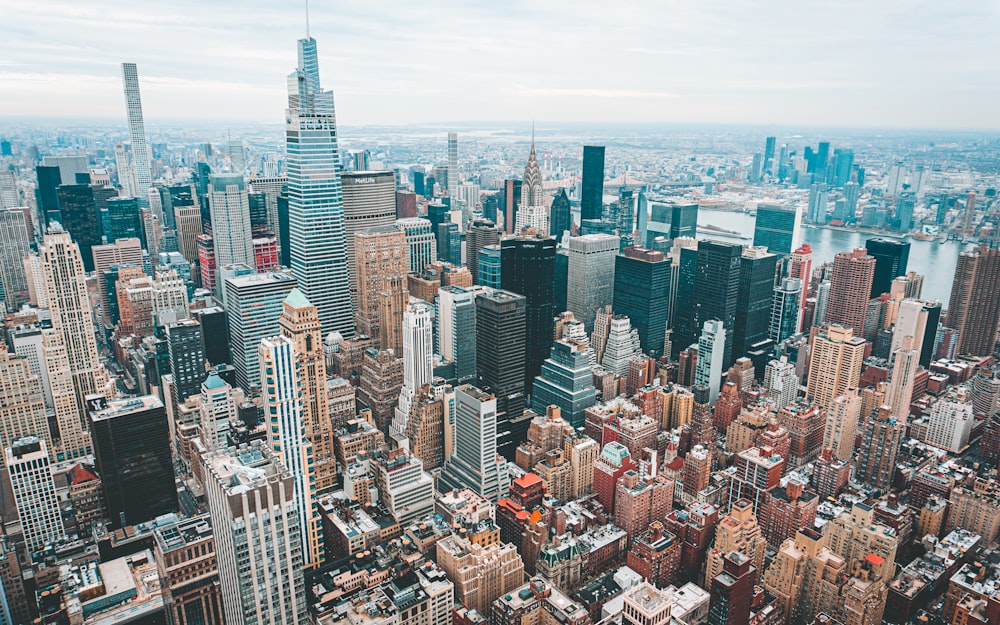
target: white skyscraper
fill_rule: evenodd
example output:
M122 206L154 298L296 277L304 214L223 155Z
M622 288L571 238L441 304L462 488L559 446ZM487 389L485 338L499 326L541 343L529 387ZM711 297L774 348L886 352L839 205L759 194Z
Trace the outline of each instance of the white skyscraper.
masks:
M288 182L289 238L291 269L300 289L318 311L323 333L338 331L347 338L354 335L354 326L346 248L343 203L340 173L342 169L338 144L333 92L320 90L316 41L308 37L298 41L298 69L288 77L288 109L286 115L286 163Z
M448 134L448 174L446 182L448 190L450 196L457 199L459 183L458 158L458 134L453 132Z
M403 315L402 329L403 343L404 379L392 427L392 433L403 436L406 430L406 425L415 394L422 386L431 382L433 375L433 321L430 307L423 301L414 301L409 304Z
M916 299L904 299L899 305L893 330L891 349L890 354L894 354L901 346L905 336L912 336L914 346L921 346L923 342L928 318L928 312L925 308L926 302Z
M967 390L963 387L958 387L936 402L932 408L928 421L928 430L926 442L956 454L961 453L968 444L975 420L973 416L973 403Z
M143 203L147 202L148 192L152 185L151 168L151 154L145 133L136 63L122 63L122 73L127 109L127 114L131 143L132 170L134 174L134 195Z
M722 370L725 347L725 332L724 324L718 320L709 320L704 323L703 330L698 340L698 354L694 379L695 385L703 385L709 387L710 397L710 403L714 403L718 397L721 383Z
M243 174L211 174L208 194L213 232L213 238L216 267L223 267L236 264L243 264L251 267L255 266L248 200ZM220 294L222 290L222 285L217 285Z
M7 304L9 309L15 309L22 303L28 300L28 286L25 273L24 258L30 254L27 224L24 212L20 210L11 210L0 206L0 283L2 298Z
M548 234L549 226L549 211L544 202L544 197L542 176L537 162L534 142L533 139L523 178L520 202L516 216L515 233L521 233L523 229L530 228L544 236Z
M600 364L605 369L620 377L627 376L629 362L634 358L642 355L641 345L638 330L632 327L629 318L625 316L614 316L610 321L609 333Z
M298 517L303 544L303 562L305 567L316 566L321 562L323 553L318 511L314 509L316 502L313 450L311 441L307 438L300 397L293 340L284 336L276 336L261 340L260 349L261 382L264 414L267 421L268 442L272 452L279 457L295 481L294 497L299 513Z
M510 479L506 463L497 453L497 402L495 397L471 385L463 385L455 388L455 453L446 461L438 482L437 492L445 492L465 487L469 487L495 503L501 495L508 490Z
M253 445L208 453L202 457L207 501L212 520L224 612L230 625L304 625L308 622L303 575L302 541L298 507L294 499L295 479L276 456L262 443L255 441Z
M28 436L15 441L5 450L5 459L13 495L26 545L30 551L42 550L48 544L66 537L50 466L49 454L44 441L34 436Z
M772 360L766 365L764 377L764 386L768 398L772 400L779 409L788 405L796 400L798 393L799 379L795 372L795 365L789 361L785 355L778 360Z
M17 184L17 180L13 171L0 171L0 208L13 208L21 206L20 197Z
M912 336L907 336L902 339L901 346L896 353L884 404L890 408L890 415L903 425L907 423L910 412L910 408L915 380L915 376L919 363L919 349L915 349L915 344Z
M115 157L118 181L122 191L121 197L136 197L134 175L128 153L123 144L120 143L115 145Z

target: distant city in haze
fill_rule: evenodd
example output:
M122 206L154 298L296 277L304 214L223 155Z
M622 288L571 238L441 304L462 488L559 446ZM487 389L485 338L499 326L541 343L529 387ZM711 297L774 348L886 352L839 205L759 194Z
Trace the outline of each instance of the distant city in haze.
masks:
M185 0L154 7L104 0L89 3L0 1L5 24L0 57L0 625L1000 625L1000 131L995 130L997 13L978 3L628 3L326 3L313 7Z

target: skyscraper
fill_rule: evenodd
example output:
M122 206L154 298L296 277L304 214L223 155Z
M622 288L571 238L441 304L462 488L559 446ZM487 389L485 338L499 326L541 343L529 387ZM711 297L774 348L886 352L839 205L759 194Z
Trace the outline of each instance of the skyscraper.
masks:
M756 214L753 239L753 246L765 246L771 252L784 259L799 247L800 238L801 212L795 207L788 207L780 204L758 203L756 210Z
M585 325L588 332L592 330L597 310L612 303L614 294L615 270L616 257L619 250L619 237L608 234L589 234L570 238L567 243L568 253L566 302L568 310L572 311Z
M280 315L282 311L282 302L297 285L294 278L284 272L246 275L226 279L224 287L227 295L227 316L233 365L236 370L237 384L246 390L260 383L260 373L258 347L261 340L278 333Z
M548 209L544 203L544 196L542 175L536 159L534 141L532 140L530 151L522 180L522 190L515 225L515 234L522 234L524 230L529 228L538 234L544 236L549 234L549 216Z
M176 511L178 506L171 452L169 427L163 402L151 395L130 399L107 401L103 396L94 395L87 398L96 467L100 476L111 526L117 529L151 520L160 515Z
M316 41L308 36L298 42L298 68L288 79L288 108L286 116L286 165L288 180L288 204L291 271L303 293L317 308L324 333L336 330L346 337L354 336L354 322L351 308L350 283L345 236L344 211L340 175L341 166L337 135L333 93L320 87Z
M734 335L739 294L743 247L739 244L710 240L698 241L693 290L694 335L690 338L682 337L688 346L696 340L706 321L713 320L721 321L725 330L725 344L722 363L722 368L728 368L734 360Z
M629 247L615 260L615 277L613 301L613 308L616 313L629 317L633 325L638 331L643 353L661 355L670 312L670 293L673 274L670 260L661 252L639 247Z
M531 420L524 417L525 398L524 375L526 352L525 332L526 324L525 314L526 300L522 295L500 290L479 293L476 298L476 346L477 350L476 367L479 388L494 395L496 399L497 425L496 435L498 439L497 450L511 461L515 456L516 448L524 439Z
M986 356L992 353L1000 324L1000 299L997 295L997 286L1000 282L1000 251L983 246L961 253L958 259L947 312L947 325L959 332L958 354L974 356Z
M648 247L652 247L654 238L663 237L668 242L680 237L696 237L697 228L698 204L694 203L660 202L651 202L651 215L646 227L646 240L642 243Z
M831 450L834 456L840 459L849 462L853 456L855 448L855 442L861 410L861 401L856 388L850 388L847 392L834 398L829 405L824 433L823 448Z
M0 354L0 447L7 448L13 441L26 436L36 436L42 439L49 447L52 443L47 421L45 400L41 375L33 372L32 363L28 356L8 352L4 349ZM39 367L41 374L46 373L41 361ZM40 350L39 356L44 358L44 351Z
M418 300L409 304L403 314L402 323L402 332L403 384L396 409L396 413L391 429L392 434L405 435L407 422L417 392L432 381L433 373L433 324L430 306L426 303Z
M42 550L47 546L66 537L65 531L50 465L50 459L46 443L36 436L26 436L5 444L5 465L20 524L29 553Z
M889 293L892 282L895 278L906 274L910 243L898 240L881 238L875 238L866 240L866 248L868 255L875 259L875 265L870 292L870 297L875 298L884 293Z
M890 415L889 406L883 406L864 419L862 426L862 439L853 475L856 482L886 492L891 487L900 443L905 431L905 424L899 422Z
M777 344L798 332L801 312L802 284L798 278L783 278L779 286L774 287L768 334L768 337Z
M581 220L594 219L600 219L603 211L603 200L605 164L605 146L588 146L584 145L583 150L582 185L581 198Z
M203 457L206 497L214 528L216 551L226 624L251 625L255 623L272 623L286 625L302 625L308 621L303 577L303 539L298 509L294 497L295 487L294 478L281 462L266 446L255 441L253 445L208 453Z
M896 351L889 384L887 388L884 405L889 407L889 415L904 426L908 420L915 381L914 377L919 364L919 346L915 344L912 336L905 336L902 341L900 348Z
M307 434L298 382L298 370L293 340L284 336L264 338L259 344L263 406L266 422L268 444L270 449L288 470L294 481L293 497L298 513L299 532L302 539L303 567L310 568L318 566L323 560L323 545L316 491L315 468L315 457L311 439Z
M422 272L427 264L434 262L437 258L435 238L431 222L424 218L416 217L412 218L399 219L395 223L396 228L403 231L408 249L409 273L417 273Z
M84 397L102 391L108 382L108 375L99 358L85 272L79 248L65 231L52 227L44 238L41 250L42 267L53 328L60 336L68 361L69 372L72 378L79 415L85 413Z
M810 190L807 218L811 223L818 224L825 224L826 220L828 199L827 185L822 182L816 182L811 185Z
M575 428L583 427L584 423L584 411L596 403L596 390L593 383L593 373L590 360L593 356L588 344L576 339L560 339L553 344L550 357L544 361L539 377L534 378L532 396L532 408L539 414L543 414L550 405L559 406L563 419Z
M145 133L138 79L136 63L124 62L122 66L123 83L127 109L127 115L131 145L131 164L135 185L134 194L144 206L147 201L148 193L152 185L151 162L151 154Z
M726 341L726 331L722 322L718 320L709 320L704 322L704 327L698 342L698 356L696 364L694 384L707 387L709 392L709 403L714 403L718 397L720 387L724 353Z
M65 184L58 187L57 192L62 226L71 236L73 240L80 248L85 270L88 272L93 271L91 248L101 243L97 212L94 199L93 190L89 184Z
M24 264L24 257L29 255L30 234L24 211L0 208L0 286L3 298L9 309L15 309L28 300L28 287Z
M406 238L404 232L390 225L370 228L354 234L355 273L356 291L356 327L359 333L368 335L378 340L382 339L379 305L379 295L393 278L405 278L408 270ZM385 322L392 323L393 319Z
M444 492L469 487L479 494L495 503L511 484L506 464L498 455L498 445L499 433L497 419L497 398L471 385L463 385L455 388L455 432L456 442L454 455L447 459L439 479L438 492Z
M769 332L774 294L774 287L778 256L767 248L754 246L744 248L741 258L739 282L735 320L732 353L734 359L746 355L752 346L769 338Z
M242 174L211 174L209 186L208 199L211 213L213 242L217 266L222 267L238 264L254 267L255 263L247 192ZM220 296L223 285L217 285Z
M458 133L450 132L447 137L448 163L448 170L446 182L446 186L450 197L454 198L452 202L457 201L459 182L460 178L458 168Z
M556 238L557 242L561 242L566 232L572 230L572 225L571 204L564 188L558 191L550 206L549 225L549 233Z
M184 320L167 327L167 340L170 363L170 370L174 380L174 401L176 405L183 404L188 397L200 393L202 383L206 376L205 361L205 345L202 326L197 320Z
M496 245L500 244L501 230L496 227L493 221L486 219L474 219L468 229L466 236L466 263L475 284L480 284L479 277L479 256L482 249L491 245Z
M343 196L345 242L351 286L352 303L357 310L357 289L355 245L355 233L365 231L371 228L393 227L396 219L395 198L396 177L392 171L355 171L341 173L341 180ZM359 329L358 333L365 333Z
M833 399L845 394L850 388L857 388L860 377L866 343L863 338L854 336L850 328L834 325L815 331L809 363L806 397L825 410Z
M525 339L527 352L525 356L524 389L530 389L533 379L539 374L544 360L548 357L553 338L553 323L556 314L554 296L554 278L556 243L554 238L539 236L516 236L504 238L501 242L501 285L504 290L523 295L525 299Z
M873 281L876 261L874 257L867 254L864 249L858 249L851 252L841 252L835 256L826 321L832 324L838 324L852 329L855 336L862 336L864 332L864 325L868 300L865 294L874 292Z
M439 288L437 314L438 328L438 352L444 358L453 362L455 379L460 383L470 382L476 380L476 292L472 289L452 285Z

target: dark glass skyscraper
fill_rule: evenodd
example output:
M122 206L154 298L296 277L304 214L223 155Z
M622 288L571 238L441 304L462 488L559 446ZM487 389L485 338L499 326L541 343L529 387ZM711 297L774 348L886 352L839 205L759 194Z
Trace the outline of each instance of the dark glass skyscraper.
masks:
M186 320L167 327L167 340L170 363L170 368L174 381L174 399L177 404L182 404L187 398L200 392L201 386L206 374L205 369L206 353L202 325L196 320Z
M108 200L109 232L105 233L109 244L119 239L126 238L138 238L145 243L145 239L138 198L117 198Z
M564 233L572 228L571 204L565 189L560 189L553 201L550 208L550 234L555 237L557 242L561 242Z
M711 240L698 241L697 261L694 284L695 331L700 333L700 329L705 322L713 319L721 321L725 329L725 344L722 365L725 370L733 363L734 336L741 269L742 246L738 244Z
M177 510L177 497L171 455L168 425L164 403L153 395L109 402L102 396L87 397L91 435L96 467L100 475L111 527L116 529L152 520L158 516Z
M600 219L603 211L603 194L605 163L605 146L583 146L583 155L582 187L581 194L581 219Z
M757 205L753 239L753 246L765 246L771 252L783 258L788 256L799 246L800 213L797 209L775 204L768 204L762 203Z
M556 249L555 239L551 237L519 236L504 238L501 242L501 285L504 290L525 296L525 315L526 321L525 336L526 346L524 380L524 389L530 389L533 379L540 373L543 361L549 357L553 339L554 318L557 313L555 306L554 277Z
M481 293L476 296L476 323L477 369L478 387L495 395L497 402L497 450L506 458L513 459L517 445L525 439L530 420L524 417L525 397L525 318L526 300L522 295L501 290Z
M745 355L753 345L768 338L778 256L761 247L752 247L744 250L741 259L732 353L734 359Z
M662 252L636 247L629 247L616 259L613 307L615 313L629 317L633 326L638 331L642 352L661 356L669 313L671 278L671 262Z
M698 204L681 204L670 202L650 202L651 210L651 216L646 225L646 247L652 247L654 238L662 237L669 241L679 237L696 237L697 228Z
M686 349L696 342L700 333L697 322L694 289L697 270L698 250L690 248L681 248L680 253L680 258L678 274L678 284L675 307L674 319L673 352L672 357L676 357L682 351Z
M59 166L40 166L36 167L37 184L36 197L39 212L43 218L46 226L53 221L60 222L60 213L57 189L62 184Z
M99 222L92 187L87 184L68 184L58 186L57 193L63 227L71 236L74 242L79 246L85 270L89 272L94 270L93 258L91 248L101 243Z
M895 278L906 274L910 243L899 240L880 238L866 240L866 249L869 255L875 258L875 268L870 295L872 299L883 293L889 293L892 282Z

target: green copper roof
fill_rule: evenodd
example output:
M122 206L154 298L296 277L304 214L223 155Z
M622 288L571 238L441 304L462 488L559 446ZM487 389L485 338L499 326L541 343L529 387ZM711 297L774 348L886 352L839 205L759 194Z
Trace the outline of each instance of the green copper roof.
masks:
M217 373L211 373L205 380L203 384L207 389L211 389L220 388L226 385L226 383Z
M311 306L311 304L304 294L297 288L293 288L289 293L285 299L284 302L295 308L302 308Z

